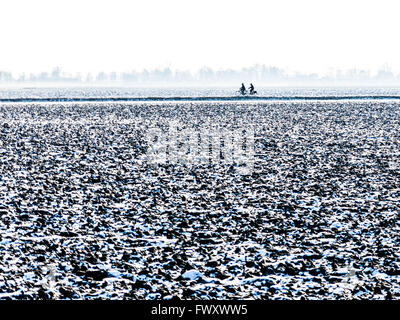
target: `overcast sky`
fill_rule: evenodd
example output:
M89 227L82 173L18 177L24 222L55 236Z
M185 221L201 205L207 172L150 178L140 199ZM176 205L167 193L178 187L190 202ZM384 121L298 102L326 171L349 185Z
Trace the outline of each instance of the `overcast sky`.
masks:
M111 0L107 1L75 0L0 0L0 70L11 71L15 73L49 71L57 66L68 72L126 71L165 67L195 71L203 66L238 69L258 63L286 68L293 71L327 73L336 69L361 68L375 71L386 63L396 72L400 72L399 1L380 0L374 1L337 0L333 1L303 0L279 0L274 1L260 0L203 0L199 1L181 0Z

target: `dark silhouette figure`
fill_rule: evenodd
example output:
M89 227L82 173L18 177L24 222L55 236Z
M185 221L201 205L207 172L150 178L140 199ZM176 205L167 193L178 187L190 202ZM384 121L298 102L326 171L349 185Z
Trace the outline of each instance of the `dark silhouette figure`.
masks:
M243 95L247 94L246 93L246 89L243 83L242 82L241 89L240 87L239 92Z
M254 87L252 83L251 82L249 89L251 95L253 95L257 93L258 92L254 90Z

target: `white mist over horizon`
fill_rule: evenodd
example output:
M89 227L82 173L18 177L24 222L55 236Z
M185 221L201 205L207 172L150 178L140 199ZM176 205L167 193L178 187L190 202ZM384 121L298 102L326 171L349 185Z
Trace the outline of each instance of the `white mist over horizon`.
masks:
M3 14L0 23L1 37L0 70L10 72L15 76L52 72L55 67L60 67L65 73L82 75L114 72L118 73L169 68L194 73L206 66L216 71L224 69L241 70L258 64L278 67L290 74L316 74L321 77L352 69L363 70L375 74L382 70L389 70L396 74L400 73L400 44L397 40L397 17L400 6L398 2L389 0L375 1L342 0L323 2L314 0L296 1L288 0L278 1L217 1L205 0L201 2L177 0L163 1L158 0L140 1L88 1L12 0L3 0L0 5Z

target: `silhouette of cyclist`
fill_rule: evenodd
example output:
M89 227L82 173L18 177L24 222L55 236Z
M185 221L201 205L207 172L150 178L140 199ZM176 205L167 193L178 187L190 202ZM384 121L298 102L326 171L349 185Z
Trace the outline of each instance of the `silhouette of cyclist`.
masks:
M250 94L255 94L254 87L252 83L251 83L249 88Z
M243 83L242 82L241 89L240 87L239 92L243 95L246 93L246 89Z

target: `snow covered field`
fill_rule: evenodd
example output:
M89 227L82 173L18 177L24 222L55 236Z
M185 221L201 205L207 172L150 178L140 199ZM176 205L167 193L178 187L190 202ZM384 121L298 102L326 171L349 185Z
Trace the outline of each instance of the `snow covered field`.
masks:
M13 299L64 298L192 299L228 298L297 299L400 298L400 101L295 101L284 102L52 103L0 103L0 297ZM224 161L193 165L177 162L155 166L144 159L150 146L146 138L149 128L162 124L167 120L177 120L193 129L207 122L229 127L239 123L252 123L254 127L254 168L250 174L241 174L239 166Z

